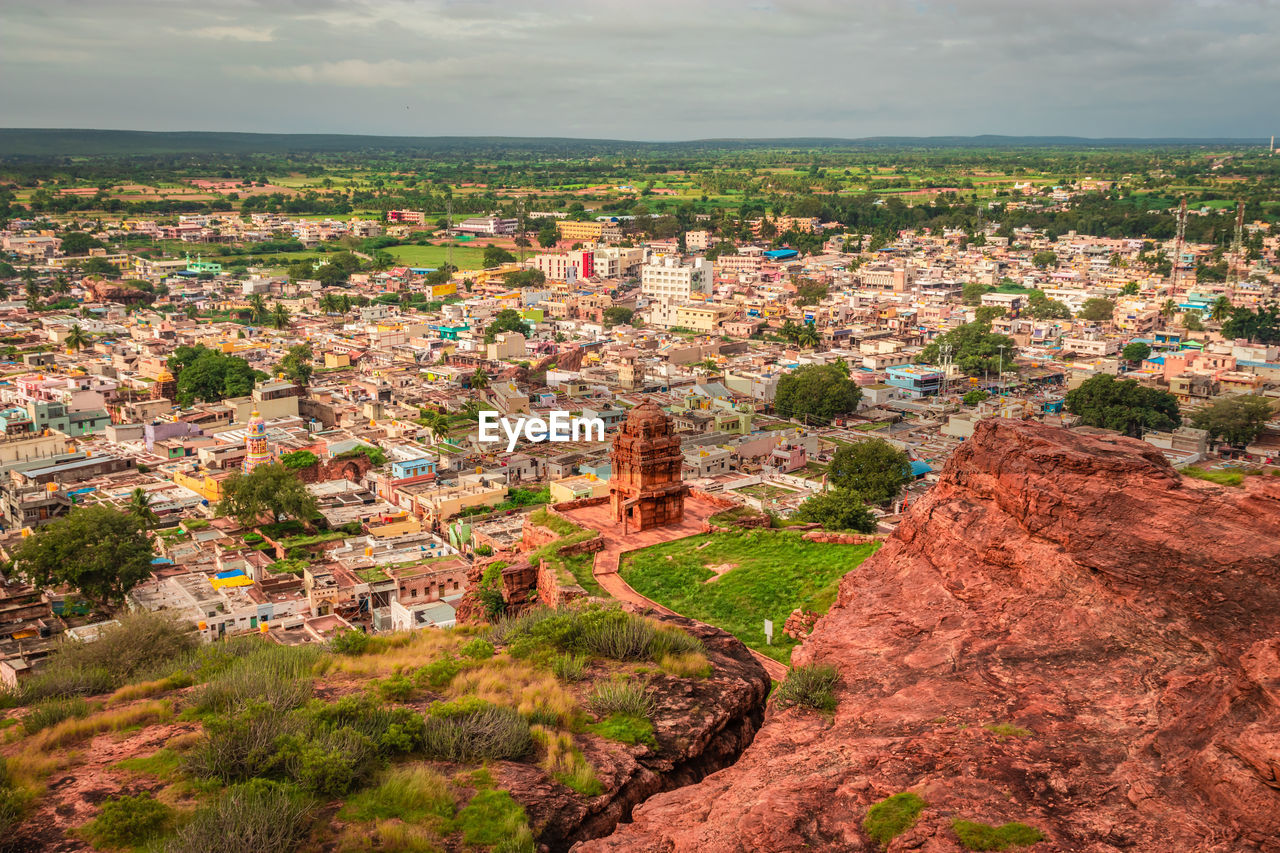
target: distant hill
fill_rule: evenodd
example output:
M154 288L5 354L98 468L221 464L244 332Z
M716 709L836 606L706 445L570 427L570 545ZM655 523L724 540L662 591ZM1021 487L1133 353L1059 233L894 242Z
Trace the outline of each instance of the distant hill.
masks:
M0 158L124 157L181 154L258 154L359 152L494 155L585 155L630 152L666 152L792 148L878 148L901 147L947 148L964 147L980 148L1055 147L1252 146L1266 144L1264 139L1116 138L1095 139L1069 136L971 136L828 138L712 139L665 142L540 137L462 136L415 137L336 134L282 134L214 132L158 132L125 130L0 128Z

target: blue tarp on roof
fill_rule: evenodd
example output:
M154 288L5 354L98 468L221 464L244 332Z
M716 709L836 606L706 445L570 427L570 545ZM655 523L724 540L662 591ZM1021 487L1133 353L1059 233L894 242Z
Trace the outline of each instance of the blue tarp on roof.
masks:
M240 569L235 569L216 574L215 577L218 579L225 579L235 577L244 576L244 571Z
M799 253L796 249L777 249L775 250L767 250L762 253L765 258L772 260L783 260L798 257Z
M926 462L919 460L912 460L910 464L911 466L911 473L913 477L918 477L931 472L933 469Z

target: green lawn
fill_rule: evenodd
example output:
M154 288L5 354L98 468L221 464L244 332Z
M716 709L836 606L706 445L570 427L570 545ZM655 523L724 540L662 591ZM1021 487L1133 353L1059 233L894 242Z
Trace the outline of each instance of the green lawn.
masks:
M400 262L410 266L436 268L446 263L447 247L432 245L425 246L413 245L401 245L387 248L386 251L395 256ZM455 246L453 252L453 263L460 269L483 269L484 247Z
M684 615L730 631L750 647L787 664L796 642L783 633L783 623L794 608L825 612L835 598L839 580L879 548L878 544L859 546L821 544L804 541L798 532L756 530L705 534L647 548L626 557L620 571L624 580L640 593ZM767 618L774 622L774 645L766 645L762 622ZM735 565L714 582L705 582L715 574L707 566Z

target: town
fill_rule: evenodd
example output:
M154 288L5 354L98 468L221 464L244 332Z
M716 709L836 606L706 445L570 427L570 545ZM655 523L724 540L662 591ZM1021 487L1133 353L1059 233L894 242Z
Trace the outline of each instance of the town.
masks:
M988 151L981 169L950 151L908 168L897 151L750 149L736 153L540 159L503 170L451 164L267 157L238 164L213 156L148 177L107 157L82 166L17 158L0 163L0 424L0 558L0 682L17 703L94 691L66 684L64 654L155 615L210 646L251 638L291 649L360 650L378 639L422 635L411 643L461 643L473 625L517 625L524 614L617 604L726 630L774 682L791 683L792 655L831 606L842 578L875 552L928 496L956 453L1009 421L1064 428L1085 437L1138 439L1183 476L1232 489L1280 475L1280 164L1269 147L1036 152ZM708 658L696 651L661 664L671 678L701 671ZM395 673L377 689L395 699Z

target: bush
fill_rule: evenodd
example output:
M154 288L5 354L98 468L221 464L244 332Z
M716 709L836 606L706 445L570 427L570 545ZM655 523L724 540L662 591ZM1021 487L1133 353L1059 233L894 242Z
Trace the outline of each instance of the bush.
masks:
M172 812L168 806L156 800L149 794L144 793L134 796L122 796L105 802L98 816L83 828L84 836L96 846L117 847L136 847L164 834L171 822Z
M32 734L70 718L82 718L90 712L91 706L82 698L77 697L66 699L51 699L40 702L22 719L22 726L27 734Z
M219 673L193 696L193 706L199 712L230 712L247 703L265 703L279 711L286 711L301 705L312 695L313 685L310 676L320 654L318 648L303 646L283 647L260 642L251 653L237 659Z
M896 837L911 827L928 803L914 793L903 792L891 796L871 806L863 822L863 830L875 842L885 848Z
M542 607L533 608L515 617L501 620L489 634L494 642L506 644L514 656L525 657L546 653L548 649L589 654L622 661L641 660L657 661L665 655L675 655L703 651L701 642L678 629L662 626L647 618L628 613L613 605L593 603L584 606L558 610Z
M617 678L598 684L590 696L589 703L594 713L601 718L615 714L646 718L651 715L653 708L653 701L643 687Z
M436 704L425 719L424 752L430 758L453 761L500 760L514 760L524 757L532 750L533 742L528 722L516 710L476 700Z
M443 689L447 687L461 670L462 666L456 659L450 656L446 656L436 660L417 669L413 675L414 681L420 685L424 684L435 689Z
M405 702L410 700L416 691L416 687L413 681L403 674L395 674L385 679L375 681L376 688L382 700Z
M581 680L584 674L587 661L584 657L572 654L562 654L553 659L551 666L554 674L564 682L575 682Z
M10 776L7 759L0 757L0 838L6 837L9 829L18 823L22 816L23 808L23 800L19 793L14 789Z
M336 731L346 728L363 734L374 742L380 754L388 756L413 752L422 747L425 722L422 716L408 708L383 705L367 693L346 696L334 703L313 702L297 713L302 716L308 729L312 731Z
M198 810L190 821L165 848L166 853L261 853L265 851L287 851L293 849L306 832L311 812L311 802L295 788L256 778L250 782L232 787L215 804Z
M87 695L111 690L157 666L178 658L198 645L195 634L166 615L146 612L118 616L119 624L104 628L96 641L89 644L67 639L50 658L43 671L24 682L21 697L26 703L50 697Z
M491 643L478 637L471 640L461 647L460 652L463 655L478 660L483 660L493 657L495 653L495 648Z
M839 677L835 667L829 664L815 664L807 666L796 667L791 670L777 691L777 703L780 708L799 706L827 712L835 711L836 703L834 689Z
M999 827L961 820L953 820L952 827L962 846L971 851L1001 851L1014 847L1029 846L1045 839L1042 832L1025 824L1015 822L1007 823Z
M306 791L327 797L335 797L344 794L356 784L369 778L380 765L377 748L372 739L348 727L328 731L311 731L304 736L292 735L282 738L276 758L287 777L295 781Z
M335 634L329 642L330 650L338 654L356 656L364 653L370 645L370 638L366 633L357 629L350 629Z
M228 784L245 781L257 776L268 776L281 770L277 744L282 738L299 733L300 727L296 718L280 713L266 702L237 706L235 716L219 715L206 720L204 738L183 757L183 770L198 778L215 779Z
M572 789L587 796L596 796L603 792L603 786L599 781L592 766L575 746L571 735L538 726L533 729L534 737L546 752L540 766L553 778Z

